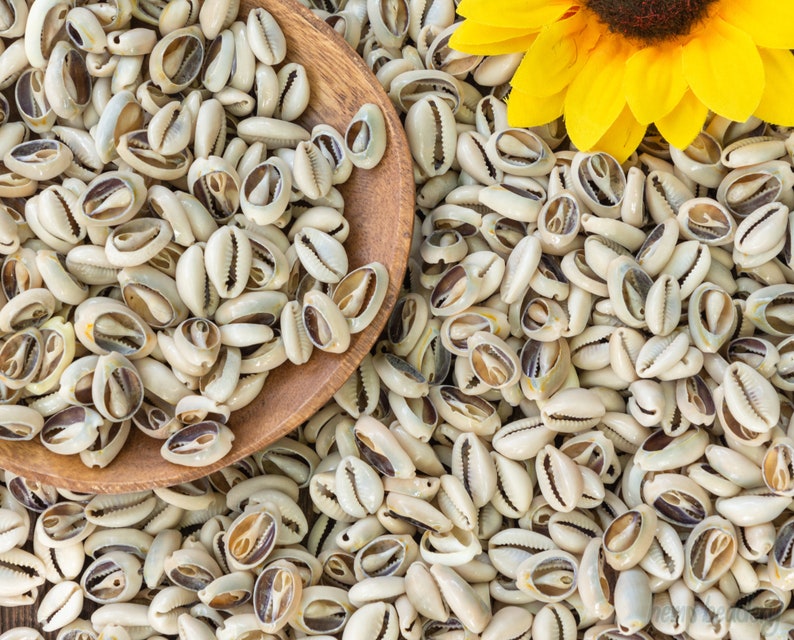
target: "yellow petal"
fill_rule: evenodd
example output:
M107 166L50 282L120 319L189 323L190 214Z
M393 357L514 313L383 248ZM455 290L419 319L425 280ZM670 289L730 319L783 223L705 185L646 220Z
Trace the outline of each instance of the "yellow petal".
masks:
M750 35L758 46L779 49L789 49L794 48L794 3L789 0L726 0L719 5L719 12L724 19Z
M794 126L794 56L790 51L784 50L759 48L759 52L764 63L766 83L763 96L755 114L759 118L772 123L785 126Z
M574 3L573 0L462 0L457 9L458 14L482 24L507 27L513 27L520 26L529 29L538 29L557 20L567 12Z
M647 127L636 120L630 109L626 106L612 125L600 140L594 145L594 149L607 152L616 158L622 164L639 145L646 131Z
M643 123L648 124L666 115L678 104L687 88L681 58L681 47L676 45L661 45L644 48L633 54L626 63L626 73L624 79L624 90L627 102L637 120Z
M743 122L754 112L758 105L763 91L764 77L763 65L757 47L749 35L718 17L714 17L700 33L683 47L683 70L690 87L699 100L716 113L736 121Z
M662 136L672 145L680 149L685 149L695 138L701 130L708 114L708 108L688 89L679 103L670 113L655 122L657 128Z
M539 126L550 122L562 115L566 90L564 89L556 95L540 98L526 93L517 88L513 87L507 99L507 116L509 125L513 127L524 127Z
M569 86L565 100L564 112L567 131L572 141L579 149L590 148L603 136L618 117L626 104L622 89L626 58L631 51L616 37L602 36L582 69Z
M537 36L536 32L525 29L498 27L480 24L467 19L463 21L450 38L450 46L459 51L479 55L495 55L525 51L531 46Z
M581 70L587 59L587 54L595 45L600 34L599 28L580 11L563 20L558 21L541 30L513 77L513 84L521 86L525 91L540 96L554 95L564 89Z

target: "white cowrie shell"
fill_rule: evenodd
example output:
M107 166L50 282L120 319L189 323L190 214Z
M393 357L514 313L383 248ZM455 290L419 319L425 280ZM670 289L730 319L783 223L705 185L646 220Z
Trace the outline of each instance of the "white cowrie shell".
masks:
M476 633L482 632L492 617L490 603L483 600L464 579L451 568L437 564L430 566L430 571L437 583L442 596L452 611L465 625Z
M669 335L678 326L681 314L681 303L680 286L678 282L672 275L662 274L656 278L650 288L646 299L645 318L648 328L654 335L662 336Z
M314 346L306 332L306 328L303 322L301 304L296 300L291 300L284 305L280 315L280 324L286 357L295 364L302 364L308 361Z
M510 304L518 302L529 286L531 280L534 275L540 260L542 250L540 240L535 236L525 236L514 248L506 262L505 273L500 286L500 296L503 302Z
M251 242L242 230L227 225L214 232L207 241L204 253L205 267L207 276L214 286L221 298L235 298L241 294L247 285L252 259Z
M105 243L105 250L108 260L113 266L118 268L139 266L149 261L166 247L173 237L173 230L170 224L165 220L154 218L137 218L121 224L111 231Z
M7 631L0 635L0 639L5 640L43 640L43 637L37 630L30 627L16 627Z
M792 569L790 546L793 522L790 518L780 527L775 544L770 555L769 579L772 584L782 589L790 589L791 582L794 582L794 573Z
M654 336L645 343L638 353L635 365L637 373L641 378L648 378L659 377L660 373L677 364L686 354L689 347L689 333L682 331L665 336Z
M26 512L21 513L8 508L0 508L0 553L8 551L23 544L27 539L30 528L30 522L29 517Z
M25 42L23 38L18 38L0 53L0 63L2 63L2 72L0 72L0 86L3 90L9 87L17 81L29 65L26 52ZM42 76L44 65L37 69Z
M619 572L615 588L615 616L619 631L627 635L634 633L642 629L650 622L652 613L652 596L648 576L640 568L634 568Z
M204 87L212 93L216 93L228 84L229 77L231 73L234 60L235 46L233 33L228 29L224 29L208 43L203 64L202 76L201 80Z
M605 153L590 153L577 152L574 157L571 168L573 179L573 187L586 207L599 215L609 218L616 218L620 215L620 211L626 187L626 178L621 168L613 157Z
M774 399L776 395L770 382L749 366L741 362L734 362L726 369L723 380L724 397L730 411L742 424L746 428L755 432L764 433L768 431L778 422L780 406Z
M308 272L320 281L332 284L338 283L348 270L348 261L346 251L340 242L322 231L312 228L304 228L295 236L294 245L299 259Z
M25 27L25 33L24 44L27 57L33 67L44 68L55 44L57 36L65 21L69 9L68 5L57 0L39 0L35 7L31 7Z
M577 589L578 567L578 562L572 554L560 550L552 549L534 554L518 566L517 570L516 583L518 588L529 593L542 602L561 602L571 595Z
M112 54L124 56L130 56L145 55L150 54L157 41L157 33L151 29L140 27L121 31L112 31L107 33L107 50Z
M274 156L255 166L243 177L240 192L240 202L241 208L246 217L257 224L264 226L275 222L280 218L287 208L292 185L292 173L285 161L280 158Z
M193 148L196 158L205 158L216 157L213 161L217 165L217 157L221 155L226 144L225 108L217 98L203 100L194 117L193 136ZM231 164L224 160L221 168L230 174ZM206 173L213 170L213 165L203 167Z
M51 179L63 173L72 161L73 157L72 151L64 144L55 140L35 140L27 142L23 142L11 148L3 157L3 162L7 168L26 178L32 180L43 181Z
M381 46L399 48L403 43L408 33L410 21L410 8L407 0L400 0L392 4L385 4L376 0L366 0L366 10L374 36Z
M711 246L721 246L732 243L736 229L736 223L728 211L718 202L709 198L695 198L685 202L679 209L677 219L681 228L681 235L689 240L697 240Z
M345 148L352 163L362 169L371 169L379 163L386 149L386 122L379 107L370 103L362 106L353 117L347 127L344 138Z
M59 629L70 623L78 617L81 611L83 603L83 591L77 583L70 581L64 581L54 586L46 593L39 606L37 613L37 620L45 632L51 632Z
M535 222L546 199L546 191L540 183L519 186L506 182L488 185L479 191L478 198L482 204L505 216L518 221L530 223Z
M106 355L100 355L96 367L92 382L92 396L96 409L107 419L113 422L120 422L130 419L139 409L143 400L143 385L139 375L130 361L119 353L113 352Z
M733 142L724 148L721 155L721 161L724 166L731 168L738 168L780 158L785 154L785 145L778 139L767 136L754 136Z
M293 148L298 142L310 139L310 132L300 125L267 116L253 116L238 122L237 135L250 144L258 141L266 144L268 149Z
M155 45L149 57L149 72L152 82L164 92L170 94L176 93L185 89L195 80L201 69L201 62L204 56L204 40L200 30L195 26L190 26L172 31L168 34Z
M84 7L74 7L66 14L65 29L74 45L86 52L101 53L106 49L107 40L105 32L96 14Z
M177 101L172 101L155 114L150 121L147 128L149 143L154 150L164 155L172 155L185 149L189 143L193 121L192 113L181 106Z
M697 461L704 452L708 442L708 434L702 429L696 427L688 429L676 436L669 436L661 430L656 431L647 437L635 454L635 464L646 471L662 471L671 470Z
M300 574L296 566L287 560L278 560L269 564L259 576L253 589L253 603L255 613L262 627L275 632L284 627L299 605L301 600L303 585Z
M417 101L408 110L405 126L410 148L415 161L429 177L440 175L449 170L456 155L457 138L452 110L444 100L438 97L432 96ZM350 128L346 137L346 145L350 148L349 138ZM351 160L356 163L355 156L351 156Z
M721 146L717 140L706 132L701 132L686 149L671 148L671 157L676 168L697 184L713 188L717 188L727 172L720 162L722 151Z
M685 568L683 576L688 587L697 593L702 592L714 585L724 573L728 571L737 553L736 533L732 524L728 521L717 516L712 516L702 521L690 534L685 545Z
M234 435L229 428L218 422L206 421L185 427L168 438L161 448L161 453L164 458L172 462L186 466L205 466L218 461L231 450Z
M606 412L603 403L595 393L587 389L572 388L559 390L552 397L541 404L541 416L546 426L560 433L578 433L595 427Z
M737 229L734 244L733 259L736 264L748 269L762 265L779 253L785 242L785 235L784 231L790 208L780 202L772 202L755 210L740 223Z
M292 174L294 186L302 191L307 198L316 200L327 195L332 186L333 171L331 166L318 147L310 141L303 141L296 146L292 166Z
M275 65L281 63L286 54L286 41L280 27L271 14L261 7L255 7L249 12L246 25L249 41L252 51L258 60L267 65Z
M320 124L314 126L311 132L311 140L318 147L329 162L333 170L333 184L343 183L350 175L354 166L350 157L347 152L343 135L335 129L329 125Z
M136 100L134 95L128 91L122 91L113 95L102 112L94 132L94 136L97 152L102 162L109 162L116 154L116 148L122 135L140 129L143 124L143 110L141 106Z
M128 172L106 172L97 177L88 184L84 192L80 195L76 204L76 215L87 226L107 226L118 225L132 219L144 204L146 193L145 185L142 177L134 173Z
M453 446L452 457L452 472L462 483L471 497L475 507L480 508L490 501L496 491L497 483L496 469L486 447L477 435L473 433L462 433L456 440Z
M310 98L310 91L308 78L305 68L300 64L291 62L281 66L276 75L279 88L273 116L287 122L291 122L298 119L308 106Z
M303 322L307 336L317 348L333 353L341 353L347 350L350 343L350 331L345 317L330 297L320 291L309 291L304 295L302 313Z
M794 287L787 284L773 284L769 286L759 288L747 297L745 314L754 325L766 333L773 336L788 337L791 333L792 322L787 305L794 291Z
M777 495L763 487L743 491L735 496L717 498L714 508L723 516L738 526L746 527L763 524L772 520L778 516L786 509L788 505L786 496Z
M384 495L383 486L381 480L372 468L360 459L353 456L347 456L340 463L336 470L336 482L337 498L341 507L349 514L356 517L364 517L368 514L374 514L383 501Z
M493 334L484 332L476 332L467 339L469 361L475 375L487 385L492 388L503 388L511 386L518 382L521 372L520 362L517 355L507 343Z
M656 515L652 508L646 505L639 505L638 507L617 516L604 531L603 544L606 562L618 572L635 566L641 562L653 542L657 519Z
M543 606L535 615L532 625L531 637L550 638L557 640L574 640L577 636L577 624L573 613L562 603L548 603Z
M239 6L239 0L210 0L203 4L199 14L199 23L205 37L210 40L215 38L219 34L221 30L230 26L238 12Z
M578 466L567 456L551 445L546 445L537 455L535 465L539 488L544 497L557 511L566 512L572 511L581 497L583 489L583 478Z
M583 551L579 565L580 576L578 582L579 594L585 607L599 619L603 620L609 618L614 610L612 599L613 577L610 572L612 568L605 562L601 536L591 539Z
M646 326L646 303L653 281L647 273L643 270L629 257L621 256L609 261L606 279L610 298L614 306L615 313L622 322L633 328L642 328Z
M510 175L535 177L546 174L555 162L554 154L543 139L533 131L511 128L505 128L497 131L490 135L486 144L485 150L491 160L497 168Z

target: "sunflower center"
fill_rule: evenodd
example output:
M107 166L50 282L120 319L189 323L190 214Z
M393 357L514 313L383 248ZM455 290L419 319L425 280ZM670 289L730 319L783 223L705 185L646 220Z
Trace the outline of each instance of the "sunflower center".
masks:
M613 32L649 43L655 43L687 35L695 25L705 17L709 6L717 0L585 0L585 5Z

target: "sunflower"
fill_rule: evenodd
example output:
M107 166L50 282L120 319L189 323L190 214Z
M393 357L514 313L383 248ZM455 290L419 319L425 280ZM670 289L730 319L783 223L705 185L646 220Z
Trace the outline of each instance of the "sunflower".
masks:
M451 40L452 47L467 53L487 55L526 52L511 81L512 88L508 100L508 120L512 126L537 126L563 116L572 142L581 150L601 149L623 160L639 145L647 126L653 123L670 144L682 149L690 144L700 131L710 111L740 123L752 116L784 126L794 126L794 24L794 0L461 0L457 13L465 18Z

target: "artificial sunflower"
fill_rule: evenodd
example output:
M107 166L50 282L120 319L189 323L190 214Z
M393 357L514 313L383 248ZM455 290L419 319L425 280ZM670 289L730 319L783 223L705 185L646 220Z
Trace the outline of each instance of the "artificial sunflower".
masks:
M741 123L753 115L766 121L787 126L794 125L794 20L794 0L461 0L458 11L465 19L452 37L451 46L467 53L489 55L526 52L511 81L512 88L508 101L508 119L512 126L537 126L563 115L571 141L581 150L602 149L623 160L639 145L648 124L653 123L670 144L685 149L701 129L710 111Z

